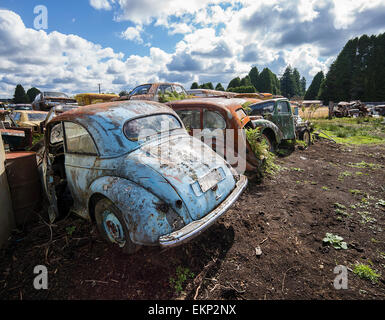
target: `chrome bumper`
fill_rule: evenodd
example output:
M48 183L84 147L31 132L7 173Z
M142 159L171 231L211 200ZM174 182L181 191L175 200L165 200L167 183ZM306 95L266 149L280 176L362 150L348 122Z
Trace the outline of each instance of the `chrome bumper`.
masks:
M205 230L213 224L221 215L225 213L238 198L246 187L248 182L247 178L243 175L241 175L240 180L236 183L236 187L228 197L216 208L200 220L194 221L190 223L181 229L166 235L160 237L159 242L160 246L164 248L174 247L189 241L199 235Z

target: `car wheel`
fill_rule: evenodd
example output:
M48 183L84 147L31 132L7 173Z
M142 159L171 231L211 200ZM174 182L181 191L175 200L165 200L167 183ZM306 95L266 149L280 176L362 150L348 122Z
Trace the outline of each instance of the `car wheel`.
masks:
M266 134L262 134L261 139L263 141L268 145L268 149L270 152L274 152L274 146L273 142Z
M142 247L132 242L129 231L125 223L122 215L120 211L110 200L106 199L100 199L95 206L95 216L97 227L100 233L105 240L110 243L116 245L120 247L123 253L130 254L134 253Z
M302 137L301 141L302 139L306 144L308 148L311 144L311 135L309 131L307 130L306 130L302 133Z

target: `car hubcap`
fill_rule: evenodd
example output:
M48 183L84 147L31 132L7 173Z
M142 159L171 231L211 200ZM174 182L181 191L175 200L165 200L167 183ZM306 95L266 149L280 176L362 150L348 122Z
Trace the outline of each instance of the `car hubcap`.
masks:
M117 244L121 247L122 247L126 244L123 228L120 222L116 216L112 213L108 211L106 211L103 215L103 226L106 233L110 241Z

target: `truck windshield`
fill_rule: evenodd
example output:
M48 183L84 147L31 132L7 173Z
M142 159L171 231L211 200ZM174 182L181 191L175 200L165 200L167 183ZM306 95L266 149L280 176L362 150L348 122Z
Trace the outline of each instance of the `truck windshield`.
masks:
M149 137L158 134L158 133L169 132L173 130L182 128L182 126L178 119L174 115L168 114L159 114L135 119L127 121L124 125L123 130L125 135L129 140L134 141L146 140Z
M274 102L266 102L264 103L257 104L251 105L249 106L252 111L251 110L251 115L259 115L270 114L274 112Z

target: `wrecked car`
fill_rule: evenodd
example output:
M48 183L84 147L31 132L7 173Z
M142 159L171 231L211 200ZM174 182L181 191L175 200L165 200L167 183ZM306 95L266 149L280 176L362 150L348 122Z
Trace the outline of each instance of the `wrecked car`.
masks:
M261 128L262 135L269 146L271 152L275 150L276 146L280 144L282 140L292 140L297 138L297 131L290 103L287 98L278 98L250 104L248 107L250 117L254 125ZM310 144L311 138L309 130L305 128L306 129L298 131L298 139L305 140Z
M60 114L47 123L45 134L45 149L42 167L43 183L50 205L48 210L51 221L70 210L96 224L98 229L105 240L120 247L126 253L134 253L141 245L159 245L163 247L172 247L188 241L201 233L219 218L235 202L247 185L247 178L236 173L226 161L201 142L188 135L180 119L174 111L163 104L149 101L117 101L82 107ZM210 156L206 160L201 151Z
M32 106L33 110L40 111L48 111L54 106L61 104L75 104L77 103L76 99L72 98L70 98L67 94L59 92L42 92L37 95L32 103Z
M207 140L209 145L214 151L219 152L232 166L236 167L240 164L236 161L232 161L225 155L229 152L235 155L241 156L241 150L244 149L246 154L246 171L254 171L261 166L261 160L257 158L253 152L250 144L245 137L243 140L240 135L244 135L244 129L251 128L255 128L242 106L248 100L242 99L233 99L212 97L210 98L194 98L168 102L167 105L174 109L182 120L189 133L202 140ZM223 141L218 137L213 138L213 134L219 130L223 133ZM234 134L233 138L234 140L232 144L226 144L229 134ZM232 148L231 152L227 148ZM195 129L201 130L200 132Z
M148 83L150 84L145 84L138 86L131 91L128 96L123 96L115 100L142 100L159 101L159 95L176 92L178 94L182 94L187 96L187 92L182 85L175 83Z
M365 104L361 103L362 102L358 100L356 101L346 102L342 101L337 104L337 106L334 106L333 111L333 116L341 118L342 117L364 117L368 115L369 114L369 110L366 106Z
M12 113L12 115L13 119L18 126L23 127L27 127L32 128L33 133L40 133L40 123L45 120L48 113L49 112L39 111L29 111L19 110L21 111L16 111Z
M237 94L235 93L229 92L216 90L206 89L189 89L191 90L187 90L187 94L188 94L195 97L215 97L222 96L230 98L234 97Z

